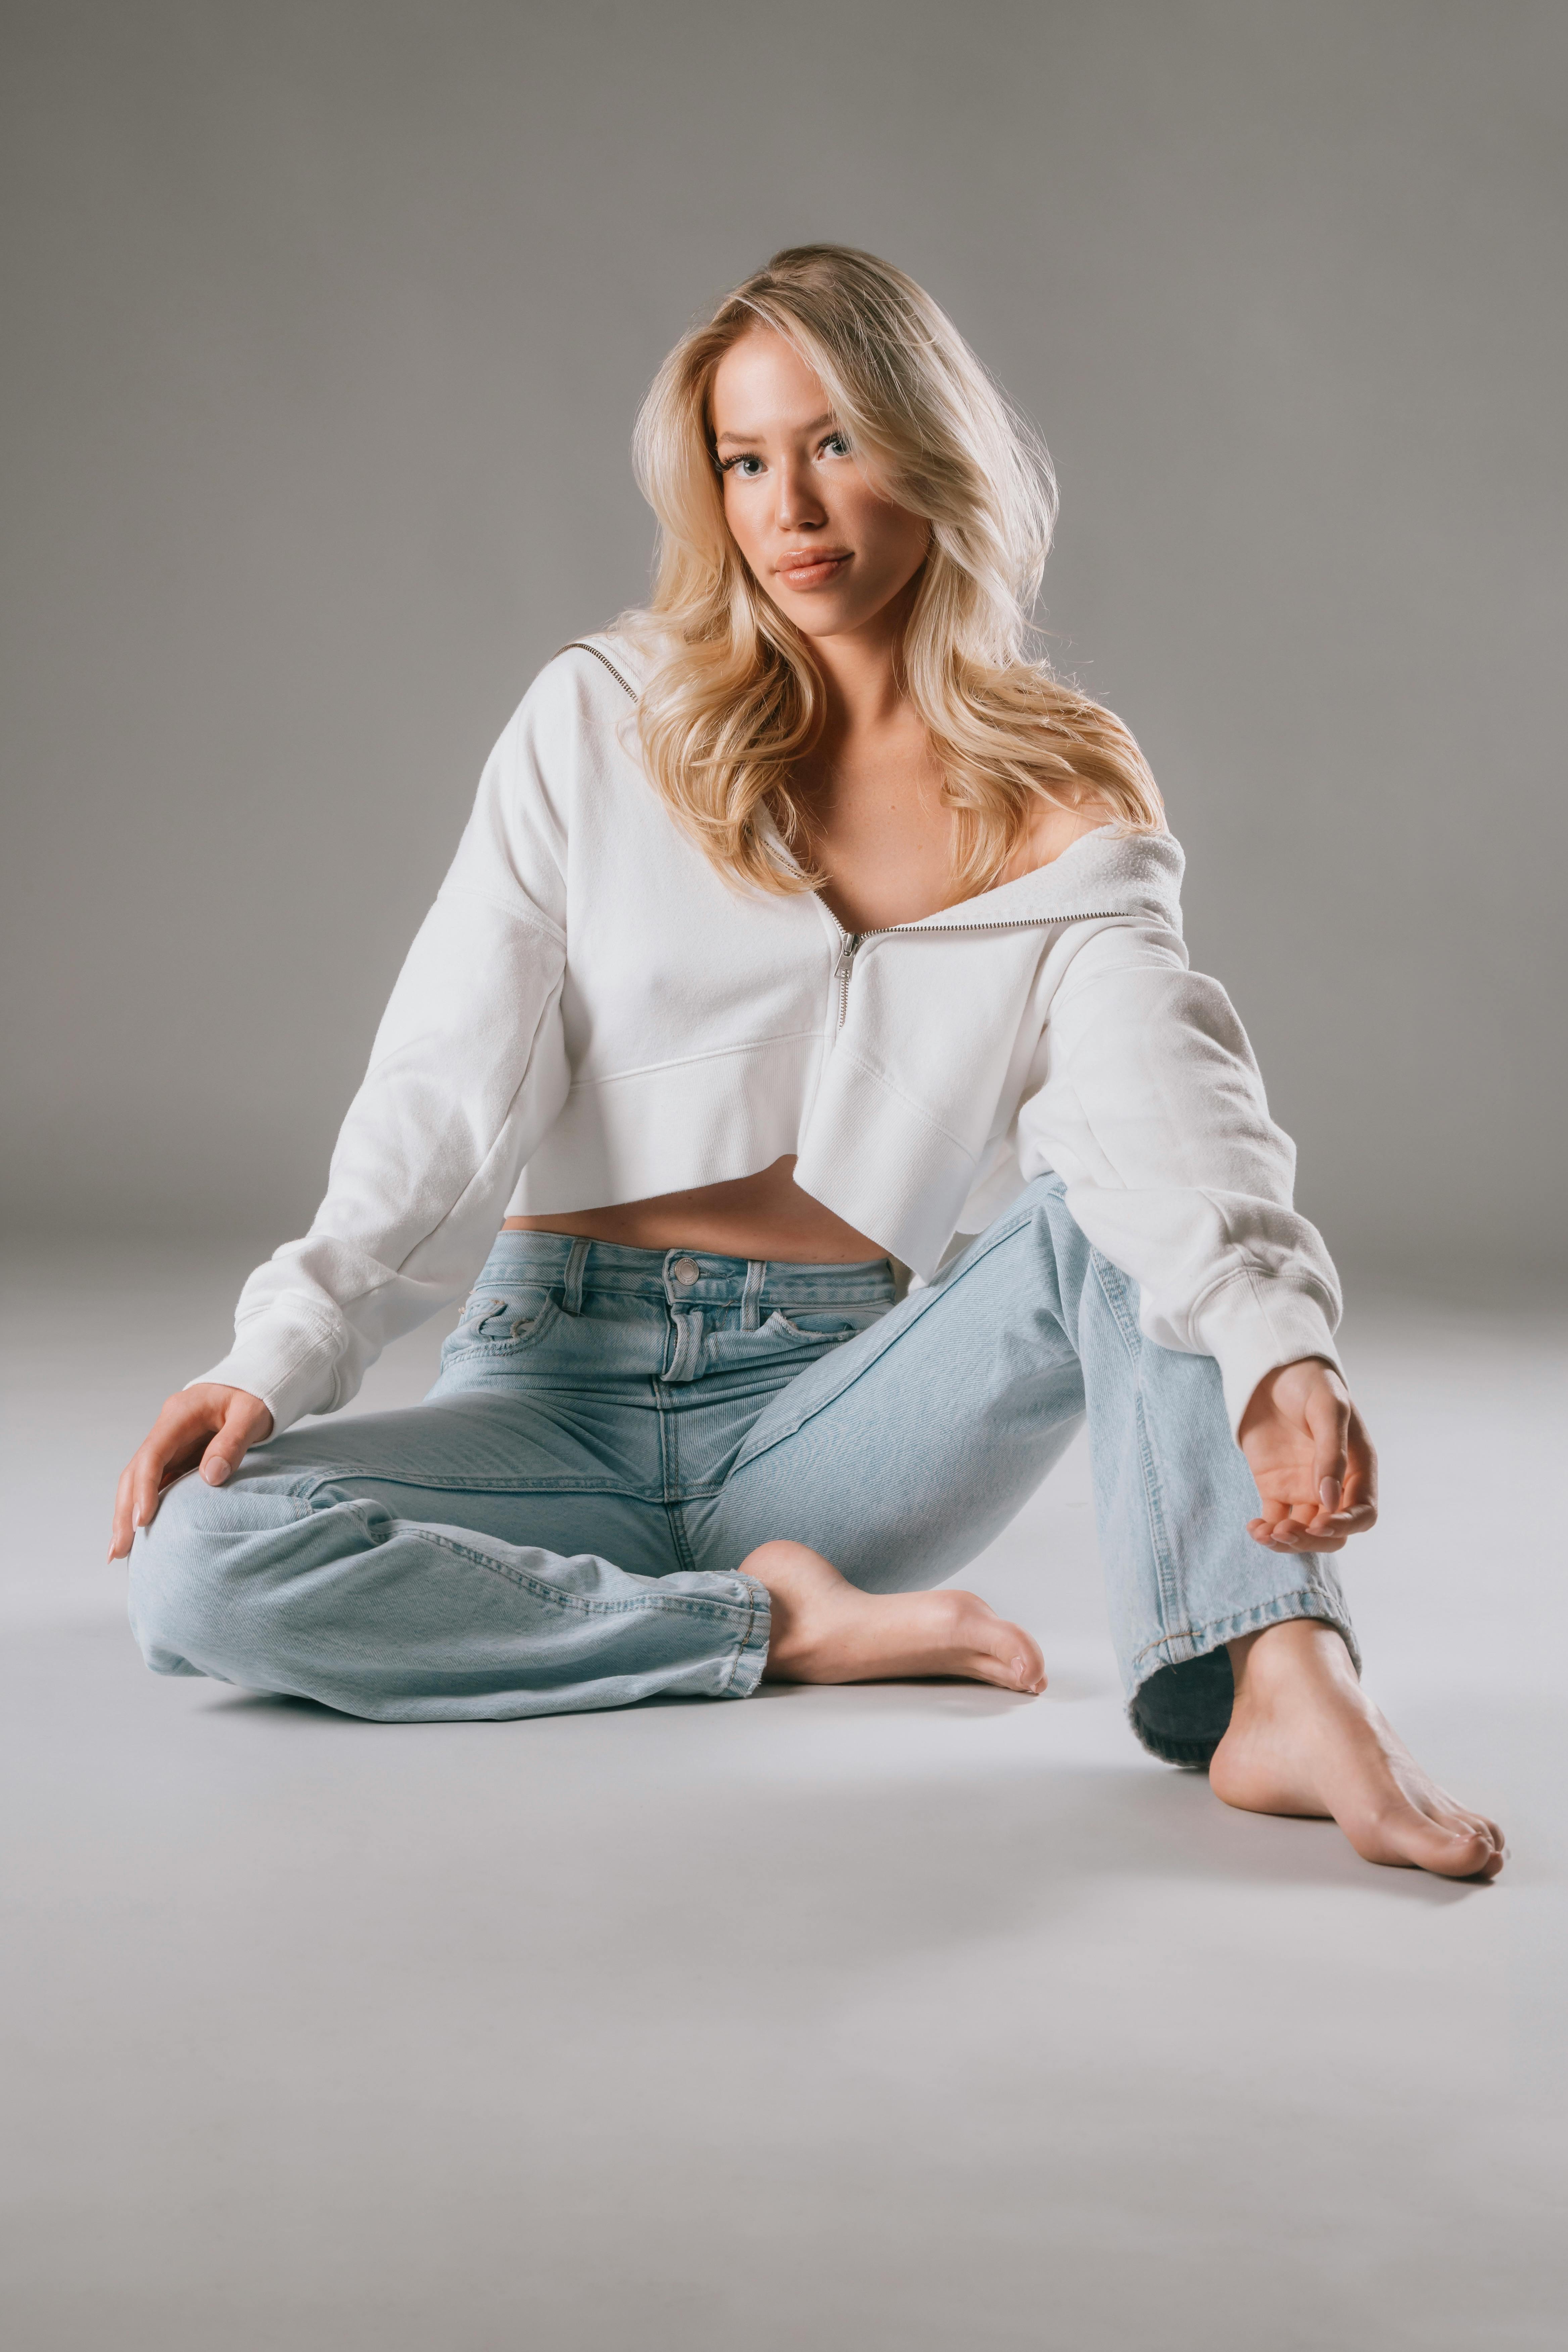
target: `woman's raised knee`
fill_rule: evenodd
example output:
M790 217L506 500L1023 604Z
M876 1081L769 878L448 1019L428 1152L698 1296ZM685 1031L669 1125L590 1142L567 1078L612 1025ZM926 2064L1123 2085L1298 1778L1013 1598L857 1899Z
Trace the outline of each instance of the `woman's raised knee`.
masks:
M300 1517L296 1504L244 1478L216 1488L193 1473L167 1489L150 1525L137 1534L130 1558L130 1618L146 1662L153 1671L235 1676L249 1646L247 1629L258 1601L274 1580L279 1551Z

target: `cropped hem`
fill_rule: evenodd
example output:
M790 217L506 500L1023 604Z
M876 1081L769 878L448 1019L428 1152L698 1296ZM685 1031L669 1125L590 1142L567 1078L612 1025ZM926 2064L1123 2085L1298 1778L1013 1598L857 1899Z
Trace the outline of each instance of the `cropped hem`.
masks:
M771 1637L771 1596L759 1580L737 1571L739 1580L747 1588L752 1610L719 1695L729 1698L745 1698L754 1694L763 1675Z
M1152 1685L1172 1670L1202 1665L1230 1641L1270 1624L1295 1619L1315 1620L1331 1625L1343 1638L1358 1676L1362 1671L1361 1653L1348 1615L1330 1594L1310 1586L1276 1596L1251 1608L1203 1626L1173 1633L1146 1646L1133 1662L1137 1680L1127 1704L1128 1721L1140 1744L1163 1761L1185 1769L1206 1769L1228 1721L1228 1701L1224 1706L1225 1722L1211 1733L1177 1729L1173 1722L1159 1720L1165 1709L1152 1706ZM1218 1703L1217 1688L1205 1691L1212 1713Z

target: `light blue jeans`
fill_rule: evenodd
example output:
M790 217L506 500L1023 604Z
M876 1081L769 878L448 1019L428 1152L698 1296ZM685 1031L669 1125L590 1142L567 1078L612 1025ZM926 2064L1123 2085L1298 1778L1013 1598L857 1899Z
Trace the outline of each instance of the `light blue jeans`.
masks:
M171 1488L131 1558L131 1622L150 1667L310 1698L382 1721L513 1717L623 1705L653 1696L742 1697L755 1690L768 1656L769 1596L741 1565L768 1538L798 1538L868 1591L931 1587L952 1575L1005 1528L1087 1418L1110 1621L1136 1731L1172 1762L1205 1763L1230 1717L1229 1637L1289 1616L1325 1619L1354 1643L1339 1586L1324 1559L1273 1555L1247 1536L1257 1491L1229 1430L1215 1361L1159 1348L1139 1332L1135 1286L1088 1244L1065 1207L1059 1179L1038 1180L932 1284L897 1302L889 1263L804 1266L503 1232L445 1349L439 1380L420 1408L302 1425L252 1451L228 1485L213 1489L193 1475Z

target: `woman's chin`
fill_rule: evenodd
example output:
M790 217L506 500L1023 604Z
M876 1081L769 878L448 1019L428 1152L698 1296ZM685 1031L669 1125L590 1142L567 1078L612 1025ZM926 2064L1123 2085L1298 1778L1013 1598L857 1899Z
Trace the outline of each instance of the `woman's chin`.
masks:
M808 639L826 639L850 635L874 622L882 607L875 604L868 607L864 599L849 599L827 587L821 591L779 593L774 600L780 611Z

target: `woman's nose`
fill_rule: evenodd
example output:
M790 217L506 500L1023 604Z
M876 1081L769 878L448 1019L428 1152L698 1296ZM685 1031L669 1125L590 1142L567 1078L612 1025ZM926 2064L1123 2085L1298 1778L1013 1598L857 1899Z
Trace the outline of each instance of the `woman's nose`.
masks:
M803 465L787 461L779 470L778 527L784 530L814 527L826 521L826 511L810 478L809 469Z

